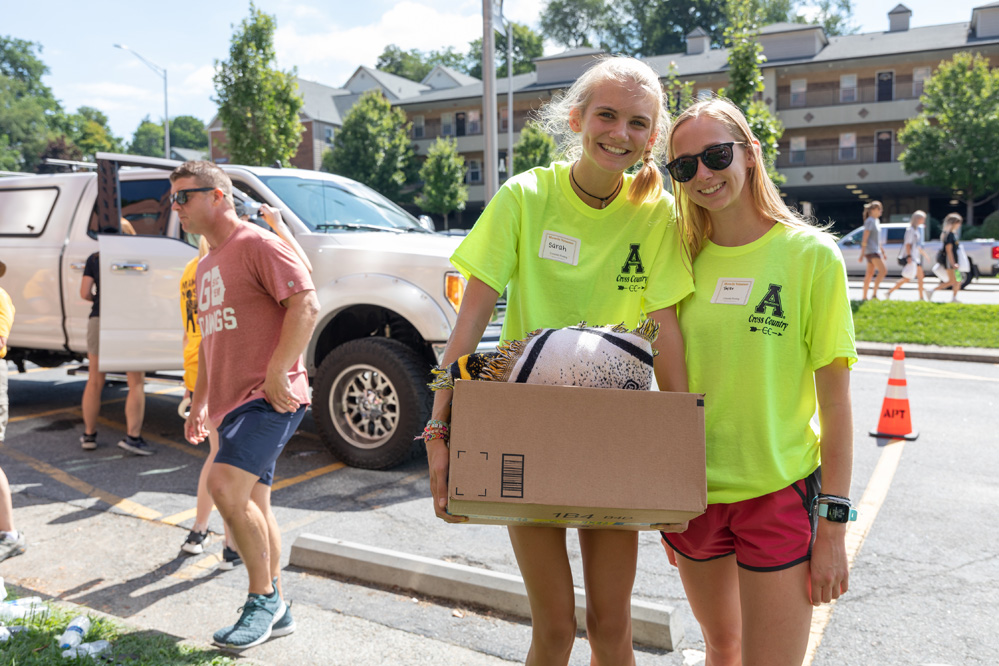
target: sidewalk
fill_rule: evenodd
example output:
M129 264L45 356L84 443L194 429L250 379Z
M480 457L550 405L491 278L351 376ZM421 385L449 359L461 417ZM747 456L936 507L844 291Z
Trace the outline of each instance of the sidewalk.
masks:
M999 360L999 349L991 348L967 347L946 347L931 345L906 344L901 345L907 358L918 358L998 364ZM857 352L862 355L885 356L891 357L897 345L888 343L866 342L856 341Z
M213 630L235 620L245 597L245 570L218 572L215 556L176 557L183 531L165 524L67 504L33 500L31 504L18 506L18 522L28 534L29 548L25 554L0 563L0 573L10 586L106 613L129 627L160 632L208 646ZM304 571L287 570L283 574L285 597L291 601L298 631L242 652L240 663L257 665L314 664L335 665L460 664L470 666L502 666L514 663L416 633L397 629L332 610L341 602L336 599L315 599L316 577ZM117 539L100 539L100 535L116 534ZM406 596L400 600L411 606L416 605Z

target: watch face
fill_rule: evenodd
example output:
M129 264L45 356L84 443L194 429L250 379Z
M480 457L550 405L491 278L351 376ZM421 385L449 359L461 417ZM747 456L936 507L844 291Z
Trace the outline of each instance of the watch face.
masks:
M838 522L843 523L848 522L850 509L847 505L841 504L827 504L827 519L833 522Z

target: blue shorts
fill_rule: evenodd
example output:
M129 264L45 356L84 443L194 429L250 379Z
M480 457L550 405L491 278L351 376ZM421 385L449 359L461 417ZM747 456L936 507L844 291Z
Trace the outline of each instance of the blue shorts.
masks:
M265 399L257 399L241 405L226 415L218 428L220 444L214 462L228 464L258 476L262 484L272 485L276 461L287 442L296 431L304 416L306 406L302 406L295 413L277 413Z

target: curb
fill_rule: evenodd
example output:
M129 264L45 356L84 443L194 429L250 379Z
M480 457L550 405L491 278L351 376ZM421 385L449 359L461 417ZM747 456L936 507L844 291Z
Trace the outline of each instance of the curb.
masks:
M296 538L291 550L289 564L307 569L315 570L386 586L399 587L424 595L477 605L529 619L530 611L525 587L521 577L311 534L302 534ZM683 638L682 625L673 608L632 599L632 628L634 643L673 651ZM585 626L585 593L576 587L575 592L576 619L579 626Z
M898 344L903 347L906 358L917 358L956 361L999 364L999 349L946 347L936 347L928 345L916 345ZM861 355L884 356L892 357L896 345L887 343L856 342L857 353Z

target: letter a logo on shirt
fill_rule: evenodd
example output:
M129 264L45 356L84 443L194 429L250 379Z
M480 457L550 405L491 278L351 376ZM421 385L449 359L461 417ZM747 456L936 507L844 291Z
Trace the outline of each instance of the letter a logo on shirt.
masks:
M634 243L636 244L630 244L630 252L621 270L622 275L631 273L631 269L634 268L636 274L640 274L644 273L644 268L639 254L640 244Z
M755 312L761 314L765 313L768 307L773 308L772 316L780 318L783 318L783 311L780 298L781 285L771 283L765 296L755 308Z

